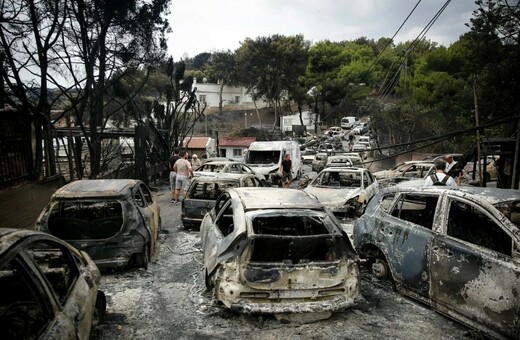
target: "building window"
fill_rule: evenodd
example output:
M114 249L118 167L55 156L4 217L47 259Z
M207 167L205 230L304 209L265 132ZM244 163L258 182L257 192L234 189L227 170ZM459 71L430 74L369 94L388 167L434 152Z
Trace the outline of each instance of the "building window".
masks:
M206 95L199 95L199 100L201 103L205 103L206 101Z
M239 104L240 102L240 96L235 96L235 104Z
M233 157L241 157L242 155L242 149L233 149Z

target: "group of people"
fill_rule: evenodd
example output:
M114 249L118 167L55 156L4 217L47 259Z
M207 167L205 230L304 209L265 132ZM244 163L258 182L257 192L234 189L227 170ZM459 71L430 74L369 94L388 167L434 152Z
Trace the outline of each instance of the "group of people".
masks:
M454 160L452 155L447 155L442 159L438 159L434 161L434 165L436 170L435 174L427 177L425 184L425 186L438 185L443 185L454 188L461 185L461 181L462 171L459 166L457 161Z
M184 150L181 151L177 150L171 157L169 161L170 173L169 180L170 178L170 186L172 198L171 197L171 202L175 204L179 203L179 197L181 190L183 193L183 197L185 197L190 183L190 177L193 177L193 170L202 164L196 153L191 156L191 163L189 160L190 158L188 152Z

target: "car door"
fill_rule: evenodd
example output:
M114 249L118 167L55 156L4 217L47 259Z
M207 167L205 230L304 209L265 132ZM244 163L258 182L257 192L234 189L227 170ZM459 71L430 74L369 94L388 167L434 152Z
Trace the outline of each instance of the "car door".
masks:
M155 217L154 214L154 210L146 200L139 186L135 186L132 191L133 198L136 203L135 207L138 211L139 215L141 216L144 227L148 235L148 239L151 244L151 250L153 250L155 246L155 242L158 231L156 226L154 222Z
M370 172L365 170L364 172L363 170L363 181L364 189L366 193L367 201L374 195L376 194L379 189L378 184L379 183L375 180Z
M157 202L153 199L153 195L149 189L144 183L140 183L140 188L143 195L145 204L151 215L152 226L152 230L154 235L154 240L157 240L158 235L160 227L160 210Z
M518 244L493 212L490 208L461 197L448 197L444 203L446 213L443 222L443 233L436 236L432 244L430 261L431 279L431 298L435 307L440 311L456 317L476 326L483 324L496 332L513 336L515 322L520 312L520 300L517 295L520 290L520 266L518 261L513 259L513 249L518 249Z
M430 246L436 231L432 230L435 217L435 210L439 199L437 194L431 194L410 192L400 195L386 219L379 226L379 237L385 245L387 260L392 272L394 279L404 291L423 298L428 296L429 288L429 272L427 267Z
M60 326L72 332L70 338L88 339L90 335L97 293L97 290L90 287L86 280L82 279L78 266L70 250L64 245L55 241L46 239L32 239L25 246L25 252L27 260L31 262L37 269L43 278L44 284L47 285L50 297L54 301L56 306L55 315L55 328L60 338L68 338L61 335Z
M25 243L19 244L6 252L0 262L0 288L3 292L0 296L0 323L2 327L0 333L4 339L26 339L57 338L70 339L74 339L76 335L75 327L69 318L63 315L46 281L32 261L24 252Z
M214 213L215 219L208 223L210 221L203 221L203 225L204 231L202 235L204 263L208 275L211 275L219 263L219 256L226 239L233 231L234 227L233 218L233 211L231 205L231 199L228 194L224 194L217 199Z

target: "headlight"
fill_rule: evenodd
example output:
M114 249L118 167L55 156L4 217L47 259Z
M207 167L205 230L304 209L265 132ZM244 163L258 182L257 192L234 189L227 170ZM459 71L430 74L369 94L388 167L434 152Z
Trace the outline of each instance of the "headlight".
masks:
M346 201L345 206L350 208L351 206L354 209L360 205L359 200L359 196L356 196L351 198Z

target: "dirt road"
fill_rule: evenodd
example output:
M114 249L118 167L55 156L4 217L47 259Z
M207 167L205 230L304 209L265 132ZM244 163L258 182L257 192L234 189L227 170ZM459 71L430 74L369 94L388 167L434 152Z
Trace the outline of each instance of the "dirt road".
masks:
M427 307L395 293L391 285L384 282L373 281L370 274L364 271L362 283L362 298L353 308L334 315L329 319L311 323L283 323L270 316L250 316L232 313L215 303L210 292L206 292L203 277L199 237L197 232L183 230L180 220L181 207L171 203L167 185L162 185L156 196L160 204L163 227L156 251L148 270L138 269L104 273L102 287L107 297L107 316L104 324L97 326L92 335L93 339L266 339L471 339L473 335L468 329L433 311Z

